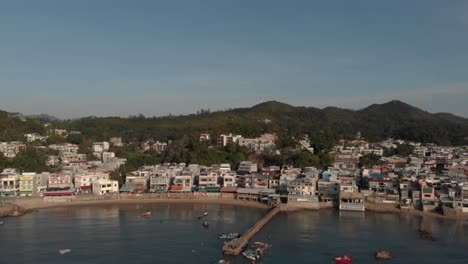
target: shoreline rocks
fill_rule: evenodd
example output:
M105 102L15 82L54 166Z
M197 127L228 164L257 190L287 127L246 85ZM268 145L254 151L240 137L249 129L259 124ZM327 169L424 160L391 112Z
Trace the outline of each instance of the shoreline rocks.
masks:
M27 210L19 206L11 204L2 204L0 207L0 218L5 217L16 217L21 216L27 213Z

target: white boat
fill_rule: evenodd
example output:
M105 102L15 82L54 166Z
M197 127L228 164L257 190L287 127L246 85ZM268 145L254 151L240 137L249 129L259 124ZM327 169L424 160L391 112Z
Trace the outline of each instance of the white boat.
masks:
M58 251L60 252L59 253L63 255L63 254L67 254L67 253L71 252L71 249L62 249Z

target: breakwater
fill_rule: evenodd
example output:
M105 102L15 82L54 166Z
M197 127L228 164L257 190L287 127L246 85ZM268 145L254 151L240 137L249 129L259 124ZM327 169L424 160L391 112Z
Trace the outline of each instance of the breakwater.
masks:
M223 254L230 255L239 255L242 251L247 245L249 240L258 232L269 222L279 213L282 211L282 207L283 206L279 205L274 208L266 215L257 222L254 226L249 229L239 238L237 238L225 243L223 247Z

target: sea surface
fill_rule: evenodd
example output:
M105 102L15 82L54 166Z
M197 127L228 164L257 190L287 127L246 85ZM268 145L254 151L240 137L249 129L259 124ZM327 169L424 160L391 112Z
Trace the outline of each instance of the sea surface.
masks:
M230 205L174 204L128 205L100 205L45 209L16 218L6 218L4 225L0 226L0 263L214 263L223 258L221 251L223 244L216 236L223 232L244 232L267 212L263 209L249 208ZM270 251L259 263L333 263L333 258L346 252L354 256L354 263L383 263L374 259L373 255L376 250L388 250L394 253L395 258L384 263L437 263L468 263L468 222L464 222L415 216L402 216L393 214L359 213L342 213L332 210L304 211L280 214L259 233L255 237L254 241L264 241L273 245ZM420 240L417 229L422 228L432 232L438 240L434 241ZM209 223L209 228L204 228L197 216L206 211L210 214L205 218ZM225 258L232 263L250 263L241 256ZM141 213L148 209L152 210L153 216L149 218L141 218ZM71 248L71 253L59 255L58 249Z

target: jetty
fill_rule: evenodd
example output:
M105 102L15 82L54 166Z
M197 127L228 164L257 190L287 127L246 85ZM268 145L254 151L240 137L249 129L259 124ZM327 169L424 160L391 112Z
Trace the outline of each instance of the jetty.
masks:
M250 239L258 232L269 222L279 213L282 211L281 205L279 205L274 208L266 215L257 222L254 226L249 229L239 238L235 238L230 241L225 243L223 247L223 254L228 255L239 255L242 251L247 245Z

